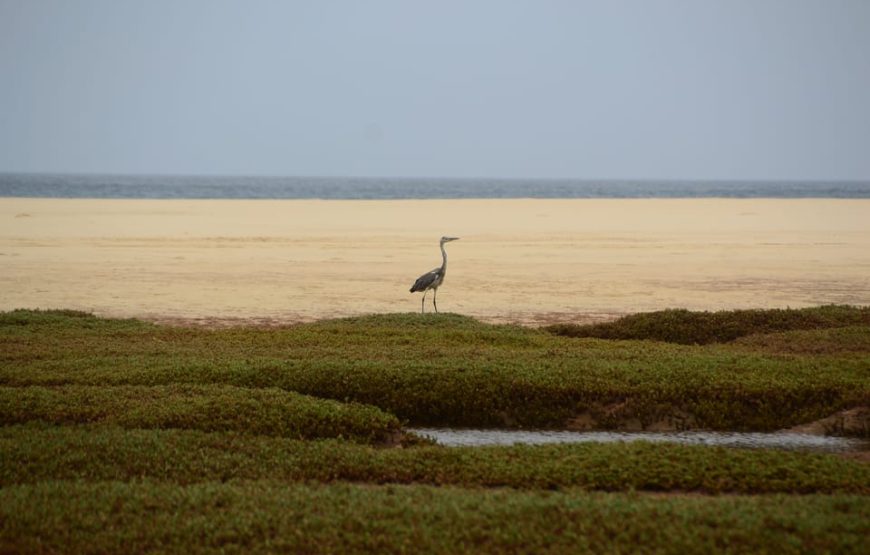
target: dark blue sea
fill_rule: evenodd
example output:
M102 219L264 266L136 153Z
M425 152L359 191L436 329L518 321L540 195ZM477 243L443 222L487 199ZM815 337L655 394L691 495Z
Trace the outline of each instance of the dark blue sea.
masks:
M870 198L870 181L856 182L830 181L709 181L514 179L393 178L205 176L43 174L22 174L0 173L0 197L107 198L142 199L443 199L490 198L840 198Z

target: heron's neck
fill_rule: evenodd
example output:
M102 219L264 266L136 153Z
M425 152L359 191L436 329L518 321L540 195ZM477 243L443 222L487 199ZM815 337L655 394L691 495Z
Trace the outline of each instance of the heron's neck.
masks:
M440 244L443 260L443 261L441 269L442 273L446 272L447 262L447 257L443 242Z

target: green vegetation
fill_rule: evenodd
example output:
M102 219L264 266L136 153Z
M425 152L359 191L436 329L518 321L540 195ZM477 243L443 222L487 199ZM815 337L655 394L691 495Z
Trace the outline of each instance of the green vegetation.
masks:
M632 340L566 337L543 330L487 325L456 315L388 315L336 320L276 329L241 328L218 330L164 327L134 320L108 320L73 311L17 311L0 314L0 553L210 552L677 552L865 552L870 528L870 465L864 457L644 443L444 448L401 433L400 424L609 427L655 427L772 430L818 419L843 409L870 405L870 326L867 309L826 307L803 311L747 311L698 315L674 310L611 324Z
M570 492L519 492L507 490L482 491L414 486L304 485L286 486L267 482L210 483L182 486L148 482L126 483L110 482L88 483L48 482L0 490L0 552L136 553L150 551L186 553L313 552L359 553L562 552L678 553L745 552L805 553L810 552L864 553L870 528L870 503L866 497L845 496L657 497L629 494L593 494Z
M338 438L380 443L394 441L401 433L401 425L397 418L376 408L358 404L347 404L276 389L250 389L227 386L170 385L166 386L76 386L12 388L0 386L0 426L38 421L60 424L76 424L99 423L131 428L176 428L209 431L232 431L299 439Z
M612 322L589 325L557 324L544 328L552 333L568 337L633 340L645 339L691 345L729 342L744 336L796 330L815 330L858 325L870 326L870 307L856 307L832 305L805 309L739 310L712 312L693 312L682 309L674 309L629 315Z
M238 328L219 330L162 327L128 320L108 320L75 313L18 311L0 315L0 384L7 386L221 384L245 388L277 388L329 399L373 405L414 425L637 428L704 428L720 430L775 430L815 420L844 409L870 404L870 354L857 339L848 352L788 353L747 344L692 346L658 342L566 338L531 329L483 324L457 315L399 314L337 320L277 329ZM785 322L795 312L805 320L842 321L865 316L867 309L825 307L812 311L770 311ZM830 347L830 330L807 332L810 339L819 333Z
M0 428L0 488L55 479L97 481L150 479L184 484L235 479L286 482L313 481L445 485L531 489L577 488L612 491L672 491L709 493L870 493L870 465L834 455L650 443L578 444L452 448L433 446L386 449L334 440L298 441L272 437L178 430L128 430L112 427L58 427L30 425Z
M750 335L736 340L735 344L772 353L807 355L848 356L866 356L870 351L870 326L852 326L848 327L813 330L803 330L778 333Z

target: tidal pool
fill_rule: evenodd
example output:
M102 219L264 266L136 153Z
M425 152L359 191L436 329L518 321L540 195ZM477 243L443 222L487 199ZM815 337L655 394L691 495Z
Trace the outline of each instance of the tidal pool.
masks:
M695 445L711 445L744 448L766 448L790 450L804 450L830 452L843 452L870 448L866 440L785 432L760 433L756 432L720 432L698 431L670 432L618 432L598 431L588 432L532 430L426 428L412 428L408 431L427 437L444 446L468 446L567 443L602 442L627 442L636 441L665 442Z

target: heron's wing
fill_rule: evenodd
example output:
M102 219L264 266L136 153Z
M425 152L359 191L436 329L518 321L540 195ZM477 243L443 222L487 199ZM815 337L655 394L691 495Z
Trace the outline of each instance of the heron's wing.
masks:
M438 279L440 268L437 268L433 270L424 274L417 279L411 288L409 292L425 291L430 286Z

